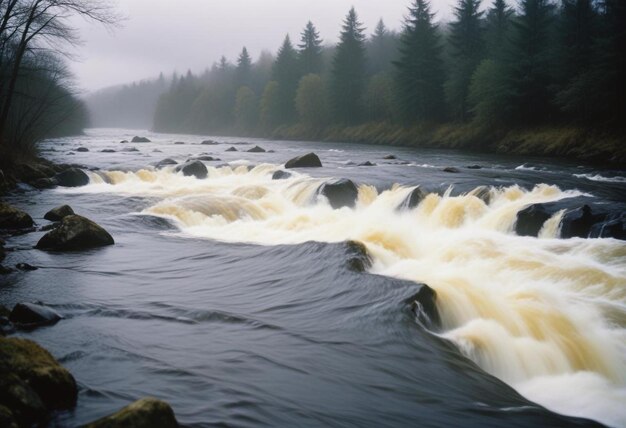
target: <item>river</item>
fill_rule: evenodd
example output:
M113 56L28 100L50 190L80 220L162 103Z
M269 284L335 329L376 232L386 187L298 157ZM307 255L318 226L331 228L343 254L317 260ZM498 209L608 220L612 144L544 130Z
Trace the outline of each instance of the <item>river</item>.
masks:
M29 212L41 226L46 211L65 203L111 232L117 245L101 249L65 254L32 250L43 231L12 238L8 264L27 262L41 269L2 277L0 302L8 306L21 301L44 301L66 318L53 326L21 333L48 348L75 376L81 390L76 410L55 415L53 426L76 426L113 412L141 396L155 396L169 402L184 426L427 426L586 426L593 420L615 427L626 427L626 246L624 241L609 239L558 239L558 217L547 221L538 238L517 236L513 231L517 212L531 204L584 196L618 210L626 210L626 172L555 160L354 144L274 141L213 136L220 144L200 145L206 137L94 128L84 136L46 141L41 154L55 162L80 164L93 169L89 186L38 191L24 187L8 201ZM328 178L349 178L360 185L356 208L332 209L315 191ZM419 288L422 282L436 290L440 325L430 327L418 321L406 302ZM179 161L201 154L219 157L221 161L206 161L210 176L203 180L151 166L167 157ZM289 159L311 151L319 155L324 167L295 170L287 180L272 180L272 173ZM363 242L374 262L365 274L347 269L345 239ZM429 195L414 209L397 209L416 185ZM491 186L489 204L472 194L473 188ZM153 142L120 144L136 135L145 135ZM270 152L248 153L257 144ZM457 173L443 172L443 167L456 167ZM375 166L357 166L369 160ZM75 152L82 145L90 152Z

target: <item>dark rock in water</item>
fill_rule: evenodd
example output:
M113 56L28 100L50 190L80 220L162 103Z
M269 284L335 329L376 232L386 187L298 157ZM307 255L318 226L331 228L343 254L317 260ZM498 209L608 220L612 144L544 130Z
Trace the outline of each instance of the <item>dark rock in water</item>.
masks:
M474 165L470 165L465 168L470 169L476 170L484 168L483 167L479 165L475 164Z
M608 215L603 222L601 222L594 224L590 231L589 236L591 238L612 238L622 240L626 240L626 212L622 212Z
M561 237L566 239L574 237L578 237L587 238L590 234L592 228L594 224L602 222L606 216L602 214L594 215L590 206L588 204L567 212L563 216L561 223Z
M30 215L25 212L14 207L4 202L0 202L0 229L20 229L33 227L34 222Z
M39 179L48 178L52 177L55 173L55 170L49 165L35 161L31 163L20 164L15 167L14 173L18 180L25 182L29 184Z
M247 152L254 153L262 153L266 152L265 149L262 148L258 146L256 146L248 150L247 151Z
M461 171L457 168L453 167L447 167L442 170L443 172L452 173L458 173Z
M400 205L398 208L405 209L412 209L418 206L421 202L428 194L419 187L414 188Z
M75 153L71 151L66 153L68 154L66 155L75 155Z
M55 179L56 183L60 186L67 187L77 187L87 185L90 181L88 176L85 172L80 169L72 167L61 172L55 175Z
M286 179L290 178L292 175L291 173L283 170L278 170L273 173L272 178L273 180L277 180Z
M515 227L516 234L520 236L538 236L539 233L544 224L554 213L547 210L546 207L541 204L534 204L522 210L517 213L517 219Z
M76 149L76 152L89 152L89 149L85 147L80 147Z
M351 240L345 242L346 251L348 258L347 265L349 269L358 272L363 272L367 270L371 266L372 262L371 257L370 257L364 244L360 242Z
M10 268L0 265L0 275L7 275L14 272L14 270Z
M184 145L187 143L180 141L178 141L173 143L176 145Z
M199 179L204 179L208 176L208 171L206 167L202 162L196 160L194 161L187 162L183 164L176 167L176 172L181 172L182 170L184 176L193 176Z
M44 215L44 219L55 222L60 221L65 217L69 215L73 215L75 214L72 208L68 205L63 205L53 209L49 211Z
M104 149L100 151L103 153L113 153L117 152L113 149Z
M52 309L42 305L29 303L17 303L9 315L9 320L20 327L31 328L55 324L63 318L61 315Z
M233 146L232 146L224 151L229 152L235 152L239 151Z
M145 137L143 137L136 136L132 138L131 142L134 143L148 143L152 141Z
M5 375L0 376L1 381L9 383L1 391L11 391L16 385L20 385L17 379L30 388L36 394L47 411L62 410L69 409L75 406L78 394L76 382L70 373L64 368L44 349L31 340L12 338L0 338L0 373L9 373L13 376L8 379ZM39 416L41 406L30 406L38 409L36 414L18 407L16 408L8 406L5 400L8 396L1 394L0 403L9 408L12 412L16 411L20 415ZM28 402L33 403L33 399L29 398ZM15 418L19 420L19 416Z
M158 149L153 149L152 152L157 153L162 153L162 151Z
M175 165L176 165L179 163L173 159L169 158L167 158L158 162L155 166L157 168L162 168L166 166Z
M166 402L153 398L143 398L131 404L112 415L100 419L84 426L84 428L176 428L179 426L172 409Z
M38 270L38 267L33 266L27 263L19 263L15 266L18 270L27 271L33 271Z
M369 161L364 162L357 165L359 166L375 166L377 165Z
M333 209L336 209L344 207L354 207L358 197L358 189L354 182L348 179L338 179L322 184L317 192L326 197Z
M123 140L119 142L121 143L119 144L126 144L130 142L127 140Z
M38 426L44 426L48 415L48 411L38 395L28 384L27 382L15 374L4 370L0 366L0 391L2 391L0 397L0 426L8 428L12 428ZM0 347L2 343L0 340Z
M47 250L66 251L81 250L115 244L114 240L108 232L94 222L84 217L76 215L71 215L63 218L60 226L43 236L36 245L37 249Z
M438 327L440 324L440 319L436 304L436 292L431 288L425 284L420 284L420 290L406 301L410 306L411 311L414 313L419 323L425 327Z
M275 153L275 150L268 150L267 153Z
M286 162L285 168L294 168L315 167L322 167L322 164L318 156L314 153L310 153L294 158Z
M383 157L383 159L388 160L394 160L398 158L394 155L390 155L392 154L388 155L387 155Z
M480 199L486 204L490 204L492 195L490 186L479 186L471 192L469 193L472 195Z
M128 147L121 150L123 152L139 152L139 150L137 148L133 147Z
M206 155L197 156L197 157L189 160L209 161L220 161L220 159L219 158L215 158L211 156Z
M200 144L205 145L218 145L219 143L213 140L205 140Z

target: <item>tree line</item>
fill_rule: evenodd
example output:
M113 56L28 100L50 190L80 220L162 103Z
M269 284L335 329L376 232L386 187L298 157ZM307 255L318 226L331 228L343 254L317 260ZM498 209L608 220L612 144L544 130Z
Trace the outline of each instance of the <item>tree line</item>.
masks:
M76 96L71 76L66 65L67 52L62 49L79 43L78 35L69 23L69 18L77 15L87 19L110 25L116 18L105 0L0 0L0 159L5 163L16 157L32 154L37 142L44 138L79 133L87 125L88 117L86 108Z
M488 129L564 124L607 129L623 129L625 123L626 41L626 2L619 0L520 0L515 4L495 0L483 6L480 0L457 0L452 22L437 25L428 0L414 0L410 6L402 30L398 32L388 29L381 20L369 36L353 7L345 16L337 45L326 45L312 22L307 23L295 45L288 34L275 55L264 51L255 63L244 46L234 65L224 57L202 75L187 74L172 77L169 89L159 99L154 118L155 131L170 132L272 134L276 129L298 126L313 136L330 127L355 125L371 122L395 123L399 126L451 123L471 124Z

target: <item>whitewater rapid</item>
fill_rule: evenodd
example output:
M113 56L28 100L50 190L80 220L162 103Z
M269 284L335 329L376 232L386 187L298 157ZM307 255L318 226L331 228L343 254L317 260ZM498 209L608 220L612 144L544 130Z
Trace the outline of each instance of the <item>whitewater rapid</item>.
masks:
M436 291L442 328L433 332L454 342L461 352L489 373L508 383L526 397L558 413L595 419L611 426L626 426L626 253L626 244L612 239L558 239L561 211L545 223L538 238L515 236L514 229L517 213L529 205L580 196L577 191L563 191L554 186L539 185L529 191L516 186L490 189L488 199L480 189L463 195L429 193L416 208L408 209L400 207L414 188L398 186L382 191L361 183L356 207L333 210L316 189L326 180L295 172L288 180L272 180L272 173L281 167L264 163L253 168L243 164L236 166L208 167L209 175L204 181L180 175L171 168L91 173L91 185L65 192L114 193L147 197L157 202L137 214L160 216L174 221L183 235L233 242L245 242L265 245L296 244L308 241L338 242L350 239L364 243L373 259L372 273L426 283Z

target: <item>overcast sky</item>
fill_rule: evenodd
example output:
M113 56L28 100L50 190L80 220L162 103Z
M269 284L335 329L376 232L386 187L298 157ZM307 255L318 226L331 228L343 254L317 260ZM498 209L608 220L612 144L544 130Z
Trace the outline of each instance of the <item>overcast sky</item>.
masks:
M255 59L264 48L275 52L288 32L295 42L309 18L316 25L326 43L336 42L342 21L350 7L354 5L369 34L381 16L389 28L399 28L411 0L117 0L117 9L125 18L120 28L109 31L92 23L78 22L84 44L78 49L76 61L72 65L80 87L87 91L155 76L162 71L167 74L173 71L184 72L189 69L195 72L202 71L224 54L233 62L244 45ZM450 18L452 0L431 0L432 9L437 12L436 20Z

